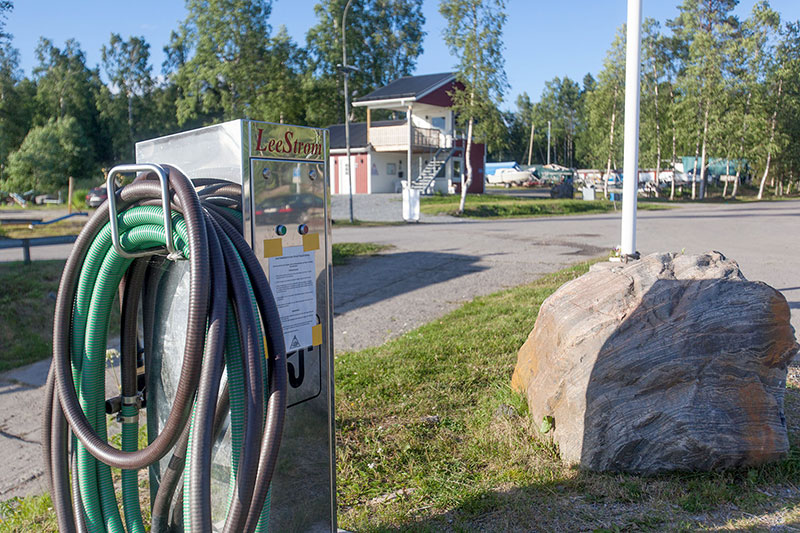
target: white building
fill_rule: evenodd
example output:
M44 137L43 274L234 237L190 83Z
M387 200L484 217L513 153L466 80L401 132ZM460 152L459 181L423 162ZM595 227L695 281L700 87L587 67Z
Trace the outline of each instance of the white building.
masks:
M457 137L450 93L458 87L454 72L427 75L403 77L353 102L353 106L366 108L367 122L350 123L351 163L353 167L352 177L355 194L390 193L398 192L411 181L411 186L425 192L439 191L444 193L460 191L461 172L465 170L463 152L464 140ZM331 194L349 194L350 188L346 162L345 125L330 126L331 182ZM471 151L473 181L468 193L483 193L485 157L485 145L473 143ZM373 110L389 110L404 119L371 121Z

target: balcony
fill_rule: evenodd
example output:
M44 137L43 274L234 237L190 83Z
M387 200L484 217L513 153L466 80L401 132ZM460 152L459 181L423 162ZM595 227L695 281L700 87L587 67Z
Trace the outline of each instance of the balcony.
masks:
M409 137L408 124L403 125L370 127L368 133L368 140L376 152L407 151ZM414 127L413 132L413 139L412 150L435 150L452 146L452 137L444 134L441 130L433 128L422 128Z

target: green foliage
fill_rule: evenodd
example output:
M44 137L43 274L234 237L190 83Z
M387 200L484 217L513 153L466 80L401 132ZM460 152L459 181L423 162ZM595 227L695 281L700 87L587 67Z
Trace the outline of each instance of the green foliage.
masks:
M451 52L457 59L457 79L464 87L456 89L452 96L459 125L466 129L471 121L476 123L476 137L490 142L494 140L490 135L497 135L493 123L499 119L495 112L501 102L508 85L504 68L502 29L506 20L504 0L494 0L487 2L480 0L442 0L438 9L448 22L444 32L444 40Z
M31 125L33 120L35 87L29 80L23 78L19 68L19 55L17 50L12 47L10 43L0 38L0 182L4 179L8 155L19 147Z
M611 46L603 63L603 68L598 74L595 89L586 95L587 130L585 140L586 159L591 167L607 170L609 165L613 168L617 168L617 161L622 162L622 127L624 119L624 68L625 46L625 25L617 30Z
M88 160L93 163L96 159L104 160L110 156L111 144L101 122L96 104L97 97L103 85L97 70L87 68L85 62L85 54L75 39L69 39L62 50L57 47L49 40L41 38L36 53L39 63L34 69L34 79L37 87L36 98L37 109L34 121L36 125L44 125L52 118L58 119L70 116L74 117L88 140Z
M71 200L71 204L73 209L84 210L88 208L86 201L86 197L88 194L90 189L86 188L79 188L73 190L73 196Z
M575 150L576 136L579 139L584 126L583 99L584 95L579 84L568 77L561 78L557 77L545 83L540 101L535 105L535 114L538 128L546 135L548 120L551 126L551 149L552 153L551 162L573 168L576 164ZM546 153L541 162L547 162Z
M0 0L0 43L4 40L10 39L10 35L4 32L6 21L8 14L13 8L13 4L11 0Z
M44 125L31 129L19 149L9 156L7 178L0 182L0 189L19 192L33 189L39 192L54 192L66 186L70 176L80 179L90 176L92 169L91 148L77 120L69 115L58 120L51 119Z
M347 64L359 69L349 76L349 88L356 97L362 96L396 79L413 73L418 56L422 53L423 28L425 20L422 10L422 0L353 0L347 13L345 32L346 36ZM347 0L321 0L314 8L319 22L307 31L306 40L309 62L305 77L306 116L309 123L322 124L343 123L344 102L341 78L336 66L342 64L342 17Z
M283 28L272 38L268 21L272 3L265 0L189 0L186 5L188 13L178 32L173 32L168 50L168 66L174 69L169 78L177 87L177 120L182 125L199 118L209 122L239 118L303 123L300 69L304 57Z
M114 160L134 160L133 142L137 139L137 125L143 121L141 105L136 105L138 99L146 98L153 87L152 68L149 63L149 44L141 37L131 37L124 42L119 34L112 33L108 47L104 45L101 52L103 68L118 94L114 95L104 86L98 104L104 117L108 119L110 128L115 129L113 148ZM127 124L127 138L121 132L123 124ZM127 109L127 114L120 113L121 109ZM123 138L126 142L122 143Z
M458 212L463 212L467 191L473 179L473 172L470 153L473 137L482 140L491 148L496 148L504 143L507 132L497 109L508 86L504 65L502 31L506 18L505 11L505 0L440 0L439 11L448 22L444 32L444 39L451 53L458 59L457 76L458 84L451 95L458 125L466 130L464 159L466 170L461 189L461 201Z

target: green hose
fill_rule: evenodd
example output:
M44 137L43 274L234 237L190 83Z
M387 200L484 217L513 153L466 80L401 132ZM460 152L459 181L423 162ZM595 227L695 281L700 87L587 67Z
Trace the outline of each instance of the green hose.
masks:
M98 434L107 439L106 416L102 407L105 401L105 357L110 312L119 282L132 261L119 255L111 245L111 229L107 224L91 245L80 275L73 317L73 353L83 355L72 359L79 361L79 374L74 377L81 406ZM87 526L90 532L124 532L114 489L110 468L96 459L79 442L78 447L78 472L81 495L87 518ZM124 212L119 219L122 246L129 251L163 246L166 241L161 208L143 205ZM139 504L137 471L124 470L122 483L126 521L129 531L144 532ZM132 451L138 448L138 423L124 423L123 428L123 451ZM186 242L186 229L181 216L175 213L173 220L177 235L176 246L188 256L189 252ZM122 416L135 416L138 411L135 406L125 406Z

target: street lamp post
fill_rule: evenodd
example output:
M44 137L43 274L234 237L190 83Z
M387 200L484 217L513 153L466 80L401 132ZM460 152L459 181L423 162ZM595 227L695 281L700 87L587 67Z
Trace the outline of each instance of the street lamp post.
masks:
M353 186L350 147L349 100L348 80L351 67L347 66L346 45L346 38L345 31L346 15L352 0L348 0L345 6L342 19L342 48L343 60L341 68L344 75L345 120L346 161L349 186L349 211L351 224L354 224L353 199Z

